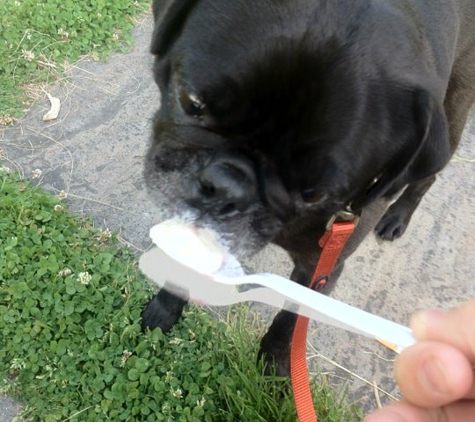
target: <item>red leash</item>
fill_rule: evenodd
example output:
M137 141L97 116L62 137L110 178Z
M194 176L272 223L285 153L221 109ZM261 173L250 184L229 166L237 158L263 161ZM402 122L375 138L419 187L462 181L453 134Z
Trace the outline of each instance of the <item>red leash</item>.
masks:
M318 422L312 399L308 375L306 357L306 341L309 321L308 317L298 316L292 340L290 363L291 367L291 380L295 403L299 422ZM327 226L327 230L319 241L319 244L322 250L318 263L310 283L309 287L314 290L321 291L323 288L346 242L353 232L356 226L358 217L350 213L343 212L332 218ZM353 221L335 221L338 216L346 220L351 219Z

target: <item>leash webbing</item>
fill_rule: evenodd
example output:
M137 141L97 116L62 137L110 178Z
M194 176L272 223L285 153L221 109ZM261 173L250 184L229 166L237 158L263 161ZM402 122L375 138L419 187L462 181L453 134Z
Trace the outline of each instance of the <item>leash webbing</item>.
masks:
M309 318L298 315L295 327L292 340L290 359L291 373L291 380L295 403L299 422L318 422L313 403L308 376L306 357L306 347ZM355 229L356 223L356 219L353 221L344 221L334 222L328 229L319 241L322 251L310 284L309 288L320 291L323 287L348 239Z

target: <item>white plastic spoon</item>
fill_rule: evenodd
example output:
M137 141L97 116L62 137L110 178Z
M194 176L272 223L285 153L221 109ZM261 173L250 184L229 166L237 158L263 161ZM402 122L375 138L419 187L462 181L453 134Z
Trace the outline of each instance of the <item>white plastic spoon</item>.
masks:
M140 262L140 269L156 283L172 293L185 299L216 306L223 306L245 301L253 301L260 302L293 312L359 334L390 344L397 353L416 342L409 328L364 311L316 292L275 274L266 273L262 274L245 275L238 261L231 255L222 250L212 236L204 235L192 227L168 221L152 228L151 237L158 248L153 248L142 255Z

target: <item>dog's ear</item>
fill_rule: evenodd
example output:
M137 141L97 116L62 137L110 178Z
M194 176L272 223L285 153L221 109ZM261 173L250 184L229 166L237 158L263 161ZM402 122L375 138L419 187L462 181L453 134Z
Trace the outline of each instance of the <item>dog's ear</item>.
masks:
M170 47L176 40L180 34L189 14L193 9L199 0L154 0L153 5L153 12L155 24L152 39L151 47L150 49L151 53L157 56L162 56L167 52Z
M451 153L447 118L442 104L431 96L425 89L415 89L412 94L412 110L408 111L404 119L410 122L396 122L396 126L405 127L400 130L396 127L392 130L395 142L403 142L402 148L398 154L389 157L388 166L384 169L378 181L365 192L359 195L354 204L354 208L360 208L375 199L389 193L393 193L407 184L417 181L434 174L443 168L450 159Z

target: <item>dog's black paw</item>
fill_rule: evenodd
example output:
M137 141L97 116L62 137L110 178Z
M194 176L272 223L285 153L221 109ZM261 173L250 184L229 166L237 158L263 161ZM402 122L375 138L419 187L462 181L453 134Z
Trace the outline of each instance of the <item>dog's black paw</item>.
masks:
M376 226L375 230L377 234L381 239L386 240L392 241L402 236L407 228L410 217L408 218L405 214L400 212L400 210L394 209L390 207L380 220Z
M164 333L169 331L182 315L183 309L187 302L186 301L175 296L162 289L159 293L150 300L142 313L142 328L144 331L148 328L152 330L157 327L161 328Z
M258 361L264 359L264 374L271 375L279 377L290 377L290 351L294 328L297 320L297 315L287 311L283 310L277 314L267 332L262 338L258 355ZM293 272L292 277L296 274Z
M399 198L389 207L376 226L375 230L379 237L385 240L394 240L402 236L406 230L413 214L423 196L431 186L435 180L435 176L430 176L413 184L409 184Z
M278 345L267 341L266 336L264 336L262 340L260 349L258 353L258 363L262 360L264 361L264 374L279 377L290 377L290 345Z

